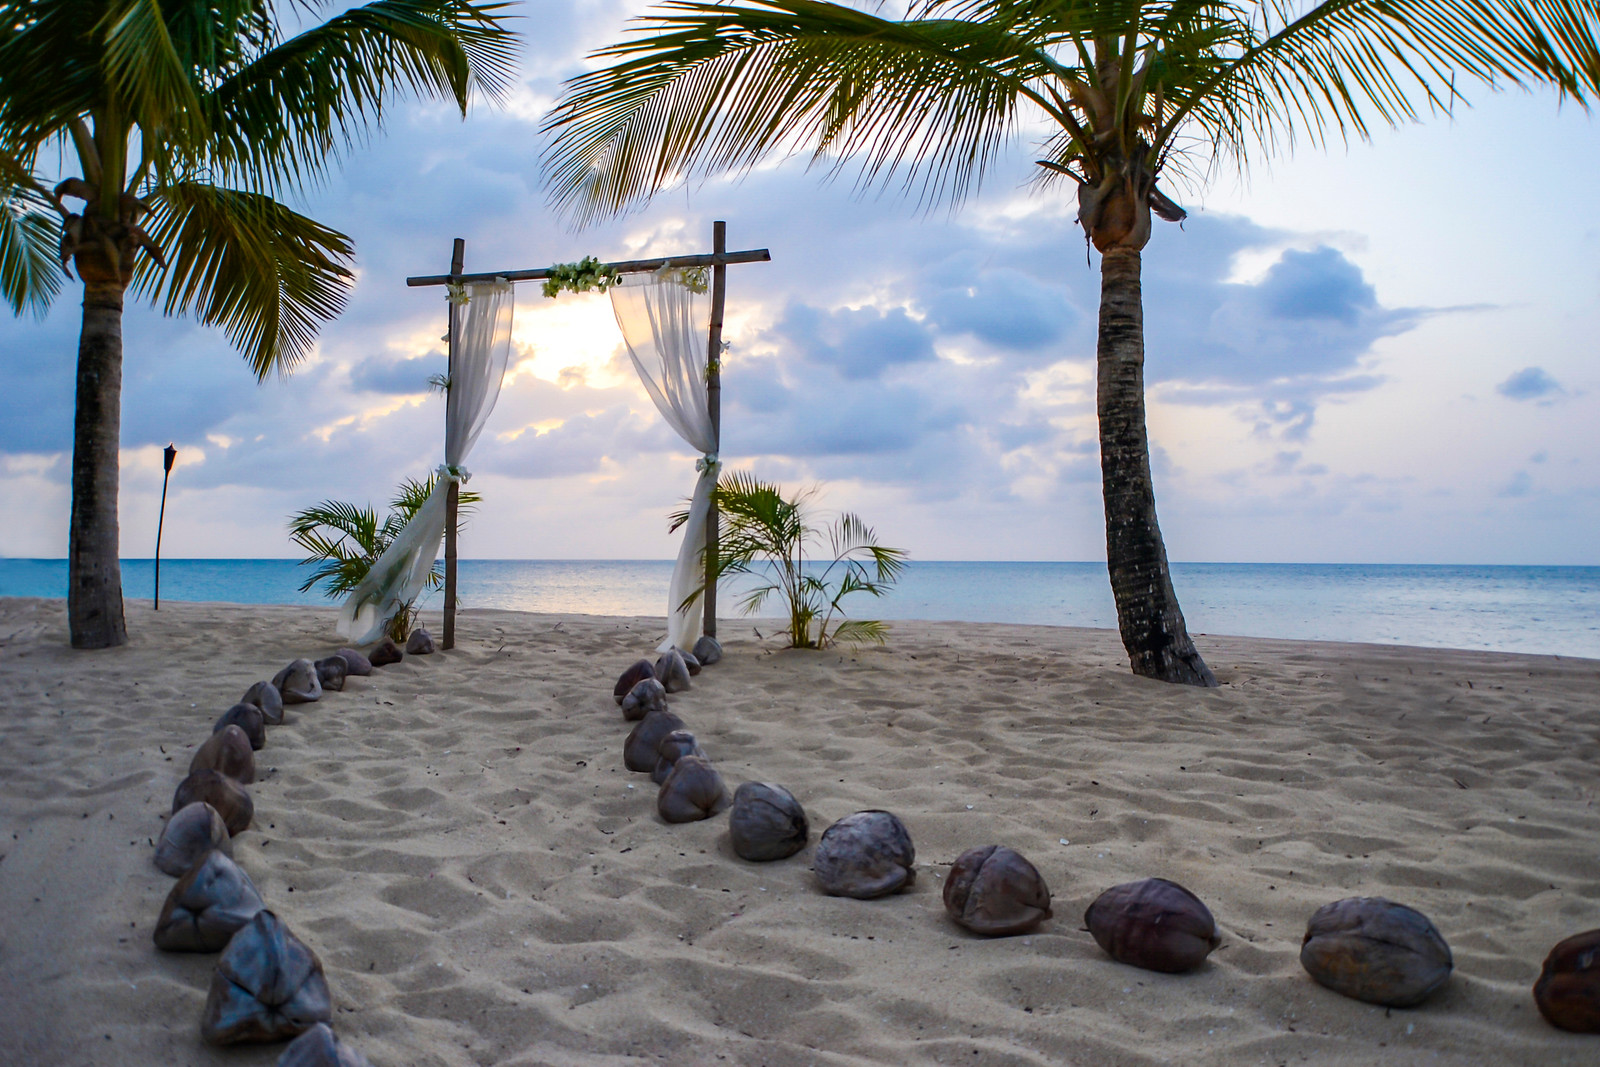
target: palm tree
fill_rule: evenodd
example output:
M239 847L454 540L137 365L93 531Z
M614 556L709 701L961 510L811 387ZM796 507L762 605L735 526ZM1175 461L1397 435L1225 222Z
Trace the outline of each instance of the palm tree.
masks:
M740 610L751 615L775 595L783 604L789 648L824 649L840 642L848 644L884 643L888 628L882 621L846 618L841 601L856 591L880 598L892 588L905 564L906 552L878 544L875 531L853 513L841 513L826 527L817 526L811 505L818 491L808 488L786 499L779 486L738 470L721 476L714 493L722 524L716 562L707 585L733 573L753 575L757 582L740 598ZM686 509L670 517L673 531L689 519ZM686 599L690 603L704 592L704 584ZM826 554L818 553L818 542L826 539Z
M464 112L473 90L498 98L508 83L515 46L497 4L473 0L383 0L348 10L293 36L284 33L276 0L0 0L0 288L15 312L43 314L60 289L60 270L75 271L85 291L78 357L69 552L68 614L73 647L104 648L126 641L119 566L117 516L123 304L128 286L169 314L192 313L201 322L222 327L259 378L290 371L311 349L319 323L339 314L352 281L350 239L274 199L324 177L330 164L380 124L385 107L407 93L448 98Z
M957 202L976 190L999 151L1019 132L1040 134L1040 184L1071 179L1085 236L1102 255L1097 357L1097 402L1109 569L1123 642L1135 673L1174 682L1217 684L1189 637L1172 585L1156 514L1144 410L1141 254L1156 216L1181 221L1184 210L1156 185L1165 173L1287 148L1300 136L1317 143L1416 118L1419 107L1449 113L1467 81L1494 87L1546 83L1582 103L1600 87L1594 0L914 0L908 18L895 20L819 0L755 0L739 4L681 1L659 6L634 37L594 54L611 65L570 80L544 128L555 135L546 162L553 199L582 222L624 210L687 178L748 169L764 158L806 149L832 173L857 158L864 186L900 179L926 204Z
M295 513L289 520L290 539L310 553L300 564L314 567L299 589L304 592L320 584L325 597L338 600L354 590L431 495L438 475L431 475L421 482L408 478L401 483L381 523L373 507L361 507L342 501L326 500ZM408 603L390 620L388 635L401 644L406 640L417 610ZM462 489L459 494L459 516L463 520L481 500L480 494ZM444 583L443 567L435 560L426 582L427 589L439 589Z

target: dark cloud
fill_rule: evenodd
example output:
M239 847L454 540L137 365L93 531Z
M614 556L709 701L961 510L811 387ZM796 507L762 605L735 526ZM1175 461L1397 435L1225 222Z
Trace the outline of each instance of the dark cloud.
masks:
M1501 395L1513 400L1537 400L1565 392L1560 384L1540 367L1528 367L1511 375L1496 387L1496 391Z

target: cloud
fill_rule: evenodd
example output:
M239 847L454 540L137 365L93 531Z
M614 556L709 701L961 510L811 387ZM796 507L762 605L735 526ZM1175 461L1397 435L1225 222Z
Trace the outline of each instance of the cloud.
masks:
M930 331L925 325L910 318L904 308L842 308L830 311L791 301L774 330L788 351L811 363L834 368L844 378L851 380L876 379L891 367L935 360Z
M1539 400L1564 391L1561 385L1541 368L1530 366L1513 374L1496 386L1496 391L1501 395L1513 400Z
M394 361L368 360L356 365L350 373L351 386L358 391L405 395L425 393L430 389L429 378L445 374L448 368L446 356L438 351L427 355Z

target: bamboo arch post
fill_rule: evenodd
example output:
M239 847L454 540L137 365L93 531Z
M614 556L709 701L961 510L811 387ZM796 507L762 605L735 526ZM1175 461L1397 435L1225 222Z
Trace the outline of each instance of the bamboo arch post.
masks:
M452 479L447 490L445 535L444 539L445 573L443 628L440 645L441 650L453 649L455 641L459 483ZM446 398L447 420L451 394L454 384L456 368L456 344L458 321L458 308L452 296L448 304L448 347L446 381ZM464 239L455 238L453 244L450 276L454 285L459 285L464 266Z
M709 417L713 428L713 439L720 456L722 335L726 292L726 264L719 261L712 267L712 298L709 329L706 379ZM717 584L714 576L719 562L719 509L714 487L707 519L704 567L703 633L715 640L717 633ZM713 225L713 255L720 257L726 253L726 222L718 219Z

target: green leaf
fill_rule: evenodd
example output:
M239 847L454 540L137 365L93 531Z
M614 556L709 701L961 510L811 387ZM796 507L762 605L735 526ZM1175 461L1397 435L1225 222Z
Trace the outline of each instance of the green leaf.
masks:
M39 191L31 173L9 154L0 149L0 290L16 315L29 311L37 318L43 317L61 287L62 271L57 259L61 236L59 218Z
M192 312L203 324L221 325L261 379L274 370L285 372L310 353L320 323L338 316L354 277L347 265L353 255L349 239L264 195L187 181L163 187L148 198L154 211L147 228L155 242L166 251L171 267L164 271L145 260L136 273L135 290L161 303L165 314Z

